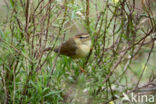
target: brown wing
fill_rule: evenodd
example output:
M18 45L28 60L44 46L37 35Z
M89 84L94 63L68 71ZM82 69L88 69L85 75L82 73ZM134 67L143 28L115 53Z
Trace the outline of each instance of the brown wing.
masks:
M65 55L71 57L73 57L76 53L76 48L77 48L73 39L69 39L69 40L62 44L61 47L56 48L54 51L57 53L59 53L59 48L60 50L60 54Z

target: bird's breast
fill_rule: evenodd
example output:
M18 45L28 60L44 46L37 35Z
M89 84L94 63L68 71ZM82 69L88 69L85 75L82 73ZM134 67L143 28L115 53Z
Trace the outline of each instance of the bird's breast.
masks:
M89 41L85 44L83 44L79 45L76 51L76 55L79 57L84 57L88 55L90 51L91 43L91 41Z

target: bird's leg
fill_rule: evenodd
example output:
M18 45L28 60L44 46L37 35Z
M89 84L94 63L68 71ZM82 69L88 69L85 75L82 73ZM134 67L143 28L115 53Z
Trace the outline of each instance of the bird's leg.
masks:
M78 62L74 60L74 61L79 67L81 72L86 73L86 72L83 67L82 67L77 63Z
M80 66L79 65L81 72L86 73L86 71Z

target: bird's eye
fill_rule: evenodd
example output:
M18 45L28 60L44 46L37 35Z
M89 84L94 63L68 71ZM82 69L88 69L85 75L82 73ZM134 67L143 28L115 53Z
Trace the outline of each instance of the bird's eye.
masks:
M86 38L81 36L79 38L81 39Z
M87 36L81 36L78 38L83 39L87 39L89 37Z

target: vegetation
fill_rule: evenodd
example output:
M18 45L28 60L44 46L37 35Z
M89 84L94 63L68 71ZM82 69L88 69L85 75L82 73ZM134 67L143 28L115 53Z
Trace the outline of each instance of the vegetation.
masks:
M0 103L11 104L40 104L103 104L124 103L131 104L131 102L125 100L125 96L130 96L130 93L144 92L145 87L151 92L155 92L156 80L156 67L155 62L156 50L155 46L156 32L156 20L154 7L156 3L155 0L144 0L138 2L137 0L4 0L5 5L3 8L7 8L7 17L0 21ZM74 60L66 56L59 55L53 52L54 48L62 43L70 37L81 32L88 32L92 39L92 49L86 58L78 59ZM86 71L85 73L81 72L80 67L81 67ZM44 50L51 47L52 49L45 52ZM139 2L141 2L141 7L137 6Z

